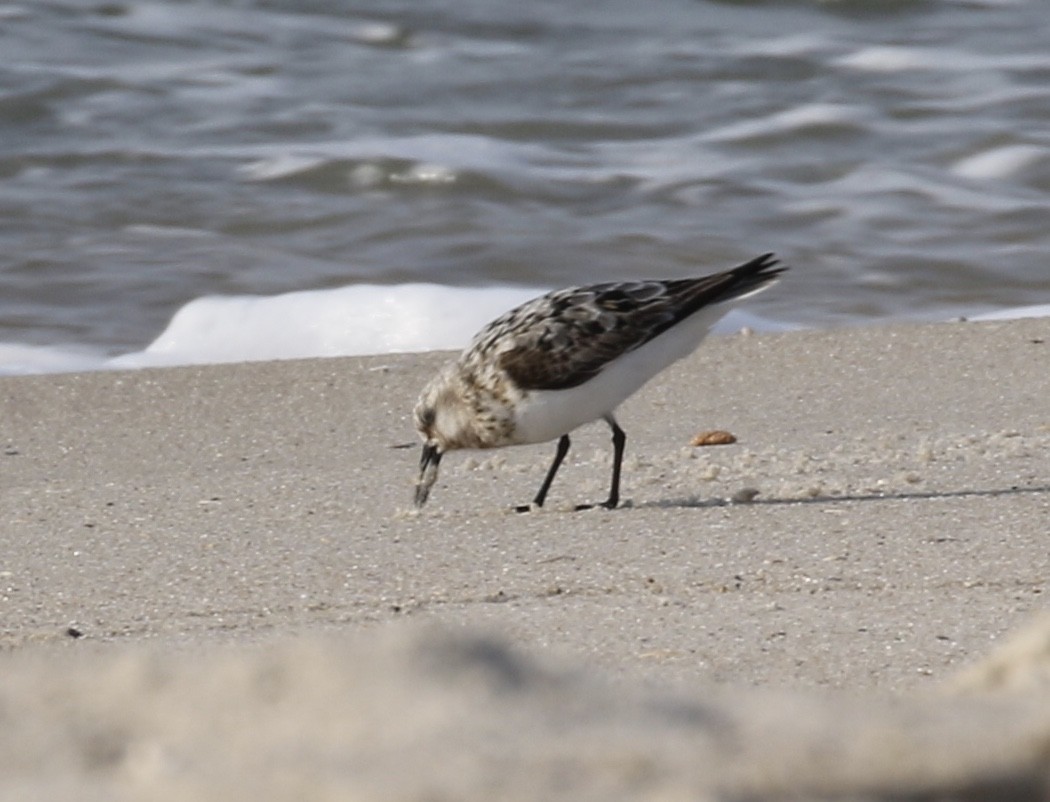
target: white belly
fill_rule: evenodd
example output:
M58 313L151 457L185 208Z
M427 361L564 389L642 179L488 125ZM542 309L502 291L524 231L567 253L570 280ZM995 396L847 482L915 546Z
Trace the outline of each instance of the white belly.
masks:
M674 362L692 353L709 331L712 325L730 309L727 304L702 310L639 348L622 356L605 367L597 376L578 386L567 390L533 391L517 411L514 438L519 444L544 442L558 437L614 411L625 400L638 390L650 379Z

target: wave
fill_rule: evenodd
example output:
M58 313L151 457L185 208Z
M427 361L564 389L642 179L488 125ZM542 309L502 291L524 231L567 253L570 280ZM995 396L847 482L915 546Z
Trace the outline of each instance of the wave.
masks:
M300 358L365 355L461 349L481 326L505 311L546 291L541 288L500 287L472 288L420 283L395 285L356 285L327 290L302 291L270 296L212 296L195 299L178 310L162 333L142 351L112 357L75 347L44 347L0 343L0 375L242 362ZM714 329L723 333L746 327L762 331L783 330L794 326L767 320L733 309Z

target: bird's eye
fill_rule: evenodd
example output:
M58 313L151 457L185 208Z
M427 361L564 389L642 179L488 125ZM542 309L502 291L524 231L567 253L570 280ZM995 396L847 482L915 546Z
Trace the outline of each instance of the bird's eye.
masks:
M423 407L417 411L417 421L419 425L419 428L428 429L434 425L436 418L436 410L432 407Z

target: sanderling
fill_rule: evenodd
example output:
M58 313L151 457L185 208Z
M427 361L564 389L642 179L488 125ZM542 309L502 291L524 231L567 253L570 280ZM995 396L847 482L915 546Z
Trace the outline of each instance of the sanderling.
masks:
M693 352L714 323L728 311L726 302L740 300L767 287L786 269L768 253L736 268L702 278L613 282L558 290L532 300L500 316L479 331L465 351L427 384L414 410L415 424L424 442L415 499L417 508L425 504L446 450L480 449L558 440L554 459L532 503L542 507L552 482L570 446L569 432L600 417L611 427L613 446L612 480L608 499L599 505L610 510L618 505L621 468L626 437L613 415L615 408L664 368ZM529 504L514 508L527 512Z

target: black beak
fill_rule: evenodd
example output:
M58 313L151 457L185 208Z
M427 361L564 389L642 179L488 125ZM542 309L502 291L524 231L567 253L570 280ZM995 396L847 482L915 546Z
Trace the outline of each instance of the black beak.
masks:
M423 446L420 464L420 474L415 490L414 502L416 507L420 508L426 503L430 489L437 479L439 466L443 453L435 444L428 443Z

